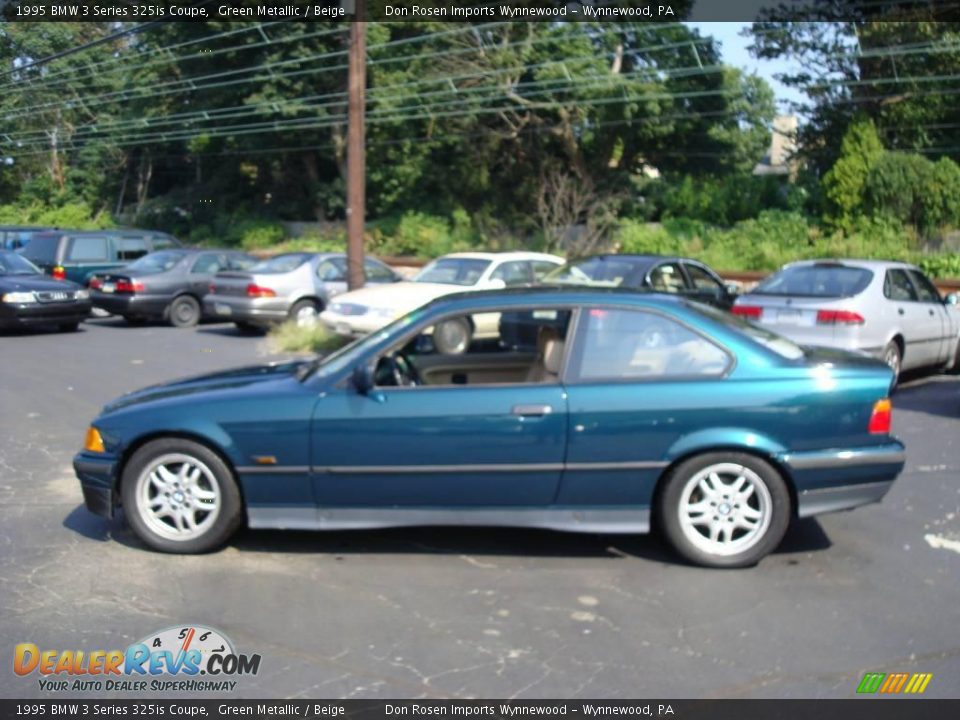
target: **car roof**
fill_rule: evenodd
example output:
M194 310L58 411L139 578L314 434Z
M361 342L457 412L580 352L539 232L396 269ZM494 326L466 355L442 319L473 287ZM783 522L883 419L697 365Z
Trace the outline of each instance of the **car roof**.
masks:
M444 295L429 304L437 304L471 302L477 301L483 304L494 303L499 300L514 301L522 304L539 302L581 304L617 302L624 299L639 300L643 303L650 301L667 306L680 306L688 303L686 299L676 294L663 293L650 290L618 287L597 287L582 285L545 285L530 287L520 287L492 290L458 292Z
M825 258L819 259L798 261L786 264L782 267L799 267L819 265L836 265L874 270L883 270L893 268L901 268L916 269L917 265L901 261L858 259L841 258L833 259Z
M547 260L554 261L562 258L545 253L525 251L483 252L465 252L451 253L436 259L453 258L477 259L490 260Z

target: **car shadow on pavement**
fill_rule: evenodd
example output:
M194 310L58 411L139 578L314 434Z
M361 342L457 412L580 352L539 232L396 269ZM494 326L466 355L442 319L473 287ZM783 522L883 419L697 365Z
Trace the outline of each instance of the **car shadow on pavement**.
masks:
M674 553L657 532L646 535L603 535L520 528L474 527L418 527L375 530L328 531L261 530L241 529L228 545L239 552L329 555L340 561L352 555L448 555L476 557L495 556L638 559L672 565L689 564ZM100 542L115 542L129 548L149 552L128 527L121 511L111 520L91 514L81 504L64 519L64 527L88 539ZM816 518L805 518L792 524L774 555L817 552L828 549L832 544Z
M892 397L894 409L925 413L931 415L960 419L960 375L939 375L922 377L903 383Z
M205 324L196 328L196 332L200 334L213 334L227 337L258 338L263 338L266 334L266 330L249 330L241 329L231 323L227 324L220 321L210 321L209 324Z

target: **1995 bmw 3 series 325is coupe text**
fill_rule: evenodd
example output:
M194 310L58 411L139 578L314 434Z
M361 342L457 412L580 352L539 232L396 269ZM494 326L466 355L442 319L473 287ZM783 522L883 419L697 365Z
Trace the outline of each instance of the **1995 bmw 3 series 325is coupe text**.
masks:
M849 353L804 348L722 311L667 296L598 289L538 288L452 295L439 299L323 359L237 369L143 389L107 405L88 431L85 448L74 461L89 510L110 517L120 505L135 533L150 547L167 552L196 553L218 548L244 521L254 528L349 529L418 525L499 525L586 532L645 533L655 521L680 555L703 566L734 567L754 564L777 547L792 518L851 508L882 499L904 464L904 446L890 435L890 369L880 361ZM433 327L446 320L493 314L503 330L523 324L537 342L511 343L514 332L474 342L465 353L442 355L433 342Z

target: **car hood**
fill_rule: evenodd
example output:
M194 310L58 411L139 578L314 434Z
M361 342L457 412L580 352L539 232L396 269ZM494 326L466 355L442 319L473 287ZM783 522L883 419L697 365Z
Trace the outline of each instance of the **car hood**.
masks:
M250 387L269 382L294 378L298 372L310 360L299 360L290 362L254 365L190 377L148 387L126 394L106 405L103 409L104 414L157 401L189 396L195 403L199 394Z
M75 291L80 289L79 284L65 280L59 280L43 275L0 275L0 291L4 292L27 291Z
M456 285L404 281L382 286L365 288L337 295L334 302L342 304L354 304L370 308L390 308L402 313L413 310L439 297L470 289Z

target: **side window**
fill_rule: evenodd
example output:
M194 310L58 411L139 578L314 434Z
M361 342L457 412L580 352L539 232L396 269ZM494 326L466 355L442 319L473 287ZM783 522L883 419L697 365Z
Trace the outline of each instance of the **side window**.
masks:
M525 261L509 261L501 264L494 270L490 277L491 280L503 280L507 287L514 286L523 285L531 283L533 279L529 262Z
M579 381L658 380L696 376L720 376L730 367L731 360L727 353L715 344L676 321L658 314L635 310L593 308L582 312L577 344L578 348L572 375Z
M341 258L333 258L324 260L319 264L316 272L319 279L324 282L342 282L346 281L346 261Z
M522 383L558 383L565 355L566 341L571 315L570 309L546 307L530 310L496 312L446 317L432 326L419 328L416 335L384 353L375 364L374 383L379 386L412 386L489 385ZM530 342L516 343L518 338L529 338Z
M698 265L687 263L685 267L689 278L696 290L709 291L709 292L722 293L724 289L723 285L707 271Z
M199 274L214 274L225 268L226 264L226 259L223 255L211 253L203 253L194 263L190 273Z
M532 267L535 280L542 280L547 274L560 267L560 265L540 260L536 260L531 262Z
M650 273L650 286L655 290L659 292L672 293L681 293L685 288L684 280L679 266L675 263L665 263L654 268Z
M118 256L118 260L125 262L135 260L149 253L149 248L146 240L142 238L117 238Z
M395 278L393 272L387 267L379 262L367 259L365 261L364 268L366 279L371 282L378 283L392 282Z
M884 283L884 295L889 299L896 301L917 301L917 296L913 286L910 282L905 271L901 269L890 269L886 271Z
M251 256L235 254L227 257L227 263L229 270L238 270L243 271L249 269L259 261Z
M79 262L108 261L108 240L104 237L74 237L69 240L69 247L66 256L66 261Z
M942 304L942 298L933 283L924 275L920 272L915 270L908 270L909 275L912 280L918 294L919 300L923 302Z

